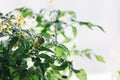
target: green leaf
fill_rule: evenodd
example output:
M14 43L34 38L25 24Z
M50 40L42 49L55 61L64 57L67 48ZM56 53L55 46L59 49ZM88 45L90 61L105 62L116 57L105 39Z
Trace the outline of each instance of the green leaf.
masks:
M74 14L75 16L75 12L73 11L67 11L67 13L70 13L68 14L73 15Z
M27 39L28 40L24 40L24 43L26 47L25 52L28 52L30 50L31 46L31 44L29 40Z
M66 36L64 31L61 32L62 36L66 39L62 42L65 43L67 43L71 41L71 38L67 37L69 36Z
M76 55L78 55L80 51L78 50L73 50L73 53Z
M73 32L75 38L77 34L77 30L76 27L72 27L72 30Z
M32 80L39 80L39 76L36 75L32 75Z
M48 52L55 53L53 51L48 48L41 46L43 47L39 47L38 50L43 51L47 51Z
M64 50L61 48L57 46L56 45L54 52L55 52L57 56L64 56Z
M45 59L45 62L50 63L54 63L54 59L46 54L44 53L43 53L39 55L40 57Z
M46 80L50 79L48 80L63 80L63 78L61 76L60 72L56 70L53 69L48 71L46 76L47 76L48 79ZM51 74L52 74L52 75L51 76Z
M89 28L92 29L95 25L90 22L79 22L80 25L85 25Z
M69 70L68 79L70 79L71 78L73 73L72 70Z
M95 26L97 27L104 32L105 32L105 31L101 26L97 25Z
M29 15L30 16L32 16L32 11L28 10L26 10L26 11L22 13L23 17L25 17Z
M73 11L67 11L68 14L71 15L76 18L76 13Z
M4 47L1 45L0 46L0 52L3 52Z
M19 80L25 80L26 78L27 71L28 70L24 69L20 71ZM28 80L28 79L27 78L27 80Z
M87 26L91 28L95 26L93 23L89 22L88 21Z
M83 70L85 69L76 70L74 69L73 71L78 79L81 80L87 80L87 75L85 71Z
M85 54L87 58L91 59L91 54L89 53L87 53Z
M3 52L3 50L0 50L0 52Z
M57 56L61 56L66 57L69 55L70 55L70 53L67 47L62 44L60 44L56 46L54 52L55 52Z
M83 55L84 54L87 58L91 59L91 49L85 49L81 51Z
M15 45L13 44L17 44L15 43L20 39L17 37L12 37L8 44L8 50L12 50L10 49Z
M31 9L22 7L23 8L17 8L17 10L19 10L21 12L23 17L32 16L33 13Z
M101 26L93 24L94 23L88 22L79 22L80 25L86 25L88 28L93 29L91 28L96 27L100 29L101 31L105 32L103 28Z
M65 53L68 55L70 55L69 49L64 45L63 44L59 44L59 47L63 48Z
M42 26L41 21L42 23L42 17L41 16L37 16L36 20L37 22L37 26Z
M60 17L62 17L66 14L65 13L64 11L60 11Z
M61 62L63 63L59 66L58 66L51 64L50 65L53 69L58 70L65 70L68 66L68 62L66 60L65 62Z
M96 59L101 62L105 63L105 61L103 57L98 55L95 55Z
M19 47L15 50L13 55L17 57L24 53L24 48L21 46Z

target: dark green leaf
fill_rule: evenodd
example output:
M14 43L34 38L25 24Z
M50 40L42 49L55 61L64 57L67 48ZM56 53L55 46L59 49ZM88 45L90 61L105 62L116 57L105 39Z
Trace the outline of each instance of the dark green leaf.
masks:
M42 23L42 17L41 16L37 16L36 20L38 24L36 25L38 26L42 26L41 21Z
M68 66L68 62L66 61L64 62L59 66L58 66L51 64L50 65L53 69L58 70L63 70L67 68Z
M105 31L101 26L97 25L95 26L97 27L104 32L105 32Z
M30 42L28 41L30 40L24 40L24 44L25 48L24 46L25 51L23 52L27 53L29 50L31 46Z
M15 50L13 55L17 57L24 53L24 48L21 46L19 47Z
M54 53L53 51L48 48L42 46L42 47L37 48L41 51L45 51L49 52Z
M17 37L12 37L10 41L9 40L8 49L9 51L14 45L15 43L16 45L16 41L17 42L19 38Z
M50 63L54 63L54 59L46 54L43 53L39 55L40 57L45 59L45 62Z

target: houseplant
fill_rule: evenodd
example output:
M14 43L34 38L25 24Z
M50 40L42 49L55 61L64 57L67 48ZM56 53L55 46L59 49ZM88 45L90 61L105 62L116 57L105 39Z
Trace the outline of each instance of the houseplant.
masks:
M74 26L77 24L81 26L84 25L91 29L95 27L99 28L100 30L104 31L102 27L98 25L96 25L90 22L82 22L77 20L75 12L71 11L51 10L41 9L39 13L35 13L30 9L22 7L23 8L18 8L4 15L4 14L0 13L0 23L1 21L0 28L0 37L6 37L6 40L1 40L0 47L0 80L69 80L71 77L73 72L79 80L87 80L87 76L85 71L83 70L85 69L80 69L78 70L73 67L72 61L70 58L72 54L83 55L91 59L91 56L95 56L98 61L105 62L103 58L101 56L94 54L92 54L90 49L86 49L81 51L77 50L75 44L70 48L69 48L65 45L71 43L73 39L76 37L77 33L77 28ZM71 38L67 35L66 34L65 29L69 28L67 27L71 28L74 37L72 38ZM58 38L63 40L59 42ZM30 28L26 29L25 28L30 26ZM28 21L31 20L30 22Z

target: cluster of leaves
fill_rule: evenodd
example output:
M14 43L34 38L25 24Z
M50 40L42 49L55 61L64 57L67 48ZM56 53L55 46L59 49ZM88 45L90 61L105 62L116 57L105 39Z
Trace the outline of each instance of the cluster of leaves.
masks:
M35 13L30 9L26 8L22 7L24 8L19 8L15 10L4 15L0 12L0 37L7 37L6 42L2 41L0 43L0 80L69 80L71 77L72 73L76 74L76 77L80 80L87 80L87 76L85 71L82 69L76 70L78 69L74 69L72 62L72 60L70 60L71 53L74 52L74 53L78 52L79 54L79 51L75 49L71 52L63 43L65 42L69 43L72 39L65 34L65 30L68 26L69 27L73 30L72 31L75 38L77 34L77 30L74 24L85 25L92 30L93 27L97 27L103 31L104 31L102 27L97 25L95 25L89 22L81 22L76 19L76 14L72 11L51 10L50 11L43 9L41 9L39 13ZM37 23L31 28L27 29L24 29L25 25L30 23L27 23L26 19L29 20L33 20ZM91 55L89 50L84 50L81 52L89 58L91 58L90 55ZM62 35L64 39L61 43L57 40L59 35ZM104 59L100 56L95 55L97 60L104 62ZM39 32L34 31L34 27L39 28ZM66 76L65 73L67 70L68 74ZM19 13L17 16L15 12ZM29 63L29 62L31 62L31 67Z

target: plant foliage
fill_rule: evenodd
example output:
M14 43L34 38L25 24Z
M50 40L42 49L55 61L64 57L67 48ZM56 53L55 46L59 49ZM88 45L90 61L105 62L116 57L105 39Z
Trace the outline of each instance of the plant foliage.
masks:
M18 8L4 15L4 14L0 13L0 38L5 38L5 40L1 40L0 45L0 80L69 80L73 72L79 80L87 80L87 76L85 71L82 69L76 70L78 69L74 69L72 62L71 58L70 57L72 53L80 55L80 51L76 49L75 45L74 44L73 49L72 51L63 43L70 43L72 39L67 35L66 34L65 29L69 27L71 28L74 36L75 38L77 34L77 29L74 24L85 25L91 29L97 26L100 30L104 31L102 27L94 24L90 22L81 22L76 19L76 14L72 11L51 10L41 9L39 13L34 12L30 9L22 7L23 8ZM89 58L91 59L91 53L89 49L88 49L81 51L83 55L85 55ZM104 59L100 56L95 55L97 60L104 62ZM58 36L62 34L63 40L64 41L60 42L59 43ZM70 73L65 75L65 70L66 72ZM28 30L24 28L29 27Z

